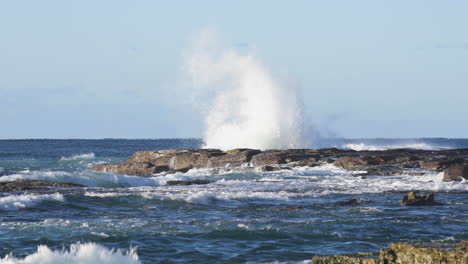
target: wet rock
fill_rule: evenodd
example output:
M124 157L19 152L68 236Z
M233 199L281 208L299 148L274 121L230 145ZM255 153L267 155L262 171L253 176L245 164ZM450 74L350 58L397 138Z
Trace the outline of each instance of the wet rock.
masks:
M154 166L150 163L124 163L120 164L98 164L91 168L95 171L112 173L117 174L131 175L142 176L150 176L156 173L162 172L167 170L169 166Z
M43 181L41 180L29 180L23 179L21 180L12 181L4 182L0 182L0 192L12 192L30 190L36 190L52 188L68 188L87 187L79 184L64 182Z
M436 196L432 193L424 196L419 196L414 192L410 192L402 198L400 205L405 206L423 206L438 205L442 205L441 203L435 202L434 197Z
M464 180L462 179L468 180L468 164L464 164L462 165L454 165L450 167L445 170L444 171L443 181L459 181Z
M435 151L403 149L379 151L365 151L341 150L334 148L326 149L303 149L271 150L263 151L252 149L236 149L225 151L214 149L175 149L137 152L125 162L118 164L99 164L94 166L92 170L120 174L146 176L167 172L185 172L193 168L210 168L214 173L218 172L251 170L255 167L268 171L303 166L311 167L329 163L333 163L337 166L345 169L367 171L361 175L384 176L407 174L414 175L420 175L425 172L421 168L439 171L443 169L450 168L445 174L444 181L460 180L467 177L465 167L453 167L457 165L468 164L465 159L468 155L468 149L463 149Z
M384 163L384 160L377 156L374 157L370 156L345 156L336 160L334 164L338 167L340 167L346 169L355 169L370 165L379 165Z
M432 170L440 170L445 169L453 165L460 164L464 163L464 159L458 158L454 158L456 159L441 160L437 160L425 161L427 160L420 161L420 167L425 169Z
M234 167L238 167L249 163L255 154L261 153L261 150L251 149L236 149L234 150L226 151L227 155L218 156L210 158L206 166L213 168Z
M192 180L188 181L180 180L175 180L173 181L168 181L167 180L166 185L172 186L177 185L182 185L186 186L191 185L203 185L208 184L213 182L214 181L204 180Z
M381 249L379 253L358 253L354 255L322 256L316 256L311 260L315 264L415 264L419 263L430 264L440 264L444 263L457 264L464 264L468 263L468 241L462 241L454 244L444 243L419 244L403 243L393 243L387 248Z
M314 163L314 164L319 160L319 156L316 150L296 149L292 149L290 150L271 150L265 151L254 156L251 162L253 166L259 167L269 165L274 165L287 164L302 161L306 164L305 162Z
M336 202L335 204L339 206L351 206L358 205L360 204L359 200L355 199L351 199L347 201Z

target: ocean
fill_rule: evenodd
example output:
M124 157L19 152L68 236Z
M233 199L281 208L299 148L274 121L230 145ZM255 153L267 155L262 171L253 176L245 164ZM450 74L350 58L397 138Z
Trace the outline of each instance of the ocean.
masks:
M35 140L0 140L0 182L21 179L35 179L77 183L90 186L86 188L56 189L10 193L0 193L0 263L231 263L311 263L312 256L377 251L392 242L453 242L468 239L468 182L442 182L442 173L428 172L420 177L407 175L355 177L354 173L331 165L271 172L261 171L213 175L202 169L160 176L148 177L128 176L94 172L90 169L94 164L124 161L136 151L178 148L200 148L204 143L199 139L131 139L69 140L39 139ZM439 149L468 148L468 139L421 138L417 139L325 139L316 147L333 147L360 150L377 150L395 148ZM436 192L436 199L446 206L400 207L399 202L405 193L412 190ZM167 180L209 179L215 182L205 185L167 186ZM357 206L341 206L336 203L352 199L359 201Z

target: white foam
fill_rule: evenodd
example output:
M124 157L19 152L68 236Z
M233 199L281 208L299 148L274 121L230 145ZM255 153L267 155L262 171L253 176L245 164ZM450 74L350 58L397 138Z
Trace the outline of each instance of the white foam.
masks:
M443 173L431 173L421 176L408 175L390 176L370 176L366 178L356 177L351 173L342 169L338 169L333 166L325 165L320 168L299 168L277 172L260 173L252 178L240 175L226 175L227 179L222 179L207 185L179 186L167 186L140 188L133 188L132 191L138 192L144 199L168 199L197 204L208 205L219 203L245 203L251 201L258 202L258 201L277 204L296 204L300 201L331 194L347 194L380 193L392 191L408 191L412 190L429 191L468 191L468 185L466 181L456 182L442 182ZM240 177L240 179L232 179L232 177ZM223 177L222 174L214 177ZM325 170L328 166L330 170Z
M358 151L376 151L392 149L402 149L407 148L412 149L431 150L444 149L445 147L436 146L425 143L405 143L385 144L381 144L383 145L377 144L355 143L349 143L343 145L342 148L346 149L350 149Z
M192 80L195 88L205 89L215 94L215 98L211 103L207 103L210 107L205 122L204 147L209 148L231 149L242 147L261 149L278 149L303 147L303 126L302 103L296 88L284 85L274 78L268 69L253 54L243 55L231 49L225 50L216 48L213 32L203 31L200 35L196 46L186 62L186 69Z
M160 184L157 177L149 177L151 178L135 176L118 175L107 173L97 173L86 171L72 173L63 171L29 171L31 172L19 173L0 177L0 182L11 181L22 179L44 180L51 181L70 182L92 187L103 187L126 186L156 186Z
M0 199L0 210L9 211L13 211L22 209L28 207L32 207L38 204L43 201L59 201L63 202L64 198L62 194L55 193L53 194L29 194L13 195L2 197Z
M63 157L59 160L64 161L74 160L89 159L93 159L95 158L95 154L93 153L84 153L86 154L81 154L75 155L68 157Z
M16 258L12 255L8 255L1 259L0 260L0 264L78 264L93 264L97 263L104 264L141 264L135 248L131 248L128 252L117 249L118 250L109 249L101 245L93 243L85 243L83 244L72 244L68 250L53 250L44 245L38 246L37 251L23 258Z
M132 194L129 193L113 192L85 192L85 194L83 195L90 197L97 197L101 198L116 197L128 196Z

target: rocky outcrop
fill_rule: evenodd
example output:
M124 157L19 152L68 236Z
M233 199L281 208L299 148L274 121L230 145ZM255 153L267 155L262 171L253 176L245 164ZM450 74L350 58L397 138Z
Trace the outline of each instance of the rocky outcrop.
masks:
M263 171L273 171L302 166L314 167L323 164L331 163L343 169L360 171L360 176L380 176L404 174L415 175L420 175L429 170L440 172L447 169L444 180L448 181L466 179L467 175L466 169L468 153L468 149L462 149L435 151L403 149L380 151L364 151L342 150L334 148L326 149L304 149L270 150L262 151L254 149L236 149L225 151L214 149L174 149L138 152L133 155L125 162L118 164L99 164L94 166L92 170L120 174L144 176L168 172L184 172L196 168L209 168L213 173L227 171L248 171L258 167ZM456 167L461 165L466 167Z
M451 244L440 243L422 244L400 243L392 243L387 249L381 249L379 253L358 253L354 255L322 256L315 256L312 261L315 264L419 264L440 264L444 263L449 264L464 264L468 263L468 241L460 241L462 242Z
M443 182L444 181L460 181L464 179L467 180L468 178L468 164L462 164L458 165L454 165L444 170Z
M424 206L439 205L443 205L440 203L434 201L435 194L433 193L426 195L422 196L418 196L415 192L409 192L408 194L404 196L400 203L403 206Z
M12 181L4 182L0 182L0 192L13 192L31 190L40 190L52 188L70 188L85 187L85 186L78 184L63 182L44 181L40 180L29 180L23 179L21 180Z

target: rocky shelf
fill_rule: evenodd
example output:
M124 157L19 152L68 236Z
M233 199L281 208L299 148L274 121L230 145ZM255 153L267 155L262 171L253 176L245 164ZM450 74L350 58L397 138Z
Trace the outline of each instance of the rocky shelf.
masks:
M325 149L300 149L278 150L235 149L226 151L215 149L172 149L152 151L143 151L135 153L126 162L115 164L96 164L92 169L96 171L127 175L148 176L176 172L186 172L191 169L198 168L205 168L210 169L212 173L231 171L241 171L257 169L265 171L272 171L304 166L312 167L327 164L333 164L341 168L362 172L360 176L371 175L381 175L412 174L419 175L427 171L444 172L444 181L460 181L468 178L468 149L439 150L439 151L428 150L398 149L378 151L364 151L344 150L333 148Z
M417 263L432 264L439 264L444 263L449 264L464 264L468 263L468 241L462 241L458 243L437 243L421 244L399 243L393 243L387 248L381 249L379 253L358 253L354 255L322 256L317 256L313 258L313 263L316 264L413 264Z

